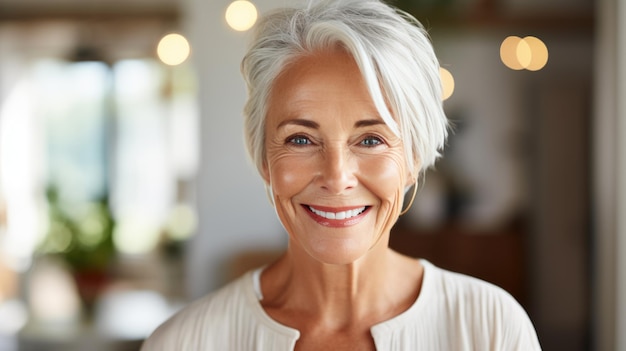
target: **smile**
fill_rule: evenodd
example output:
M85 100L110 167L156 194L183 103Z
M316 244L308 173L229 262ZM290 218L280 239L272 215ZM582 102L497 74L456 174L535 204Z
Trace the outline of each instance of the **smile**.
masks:
M344 211L336 212L332 212L319 210L314 208L310 206L307 206L309 210L319 216L327 219L331 219L342 220L347 219L358 216L366 210L366 207L364 206L357 208Z

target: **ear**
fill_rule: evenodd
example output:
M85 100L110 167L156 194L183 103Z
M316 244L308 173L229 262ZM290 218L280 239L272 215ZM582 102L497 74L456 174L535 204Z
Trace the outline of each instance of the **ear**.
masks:
M414 160L414 166L412 170L411 169L407 169L406 181L405 188L407 188L411 186L416 183L419 176L419 174L421 170L421 163L419 159Z
M409 176L408 176L405 184L405 188L403 189L407 190L417 182L417 180L416 176L409 174Z
M415 178L409 175L409 177L407 177L407 179L405 183L405 187L404 188L406 189L413 185L415 182Z

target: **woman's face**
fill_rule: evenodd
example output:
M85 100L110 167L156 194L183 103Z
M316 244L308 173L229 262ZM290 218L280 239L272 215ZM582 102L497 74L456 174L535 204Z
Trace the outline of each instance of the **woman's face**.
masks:
M394 134L379 116L356 64L349 54L337 50L303 57L290 66L275 81L269 101L265 130L266 155L263 171L264 180L271 186L277 212L290 237L290 245L296 245L318 261L334 264L350 263L365 255L374 246L387 245L389 232L401 211L404 188L411 183L401 139Z

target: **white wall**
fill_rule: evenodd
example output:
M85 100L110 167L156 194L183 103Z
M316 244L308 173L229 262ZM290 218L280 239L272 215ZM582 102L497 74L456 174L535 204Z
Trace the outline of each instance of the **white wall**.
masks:
M187 249L189 293L191 297L197 297L222 285L226 278L227 265L234 255L244 250L281 248L286 242L286 237L267 198L262 181L247 158L244 149L242 109L245 97L245 86L239 71L239 66L247 44L248 34L235 32L226 25L223 14L231 1L227 0L187 0L187 32L194 50L193 57L198 74L201 123L201 167L197 187L200 218L198 233ZM256 4L260 12L283 5L283 0L256 0Z

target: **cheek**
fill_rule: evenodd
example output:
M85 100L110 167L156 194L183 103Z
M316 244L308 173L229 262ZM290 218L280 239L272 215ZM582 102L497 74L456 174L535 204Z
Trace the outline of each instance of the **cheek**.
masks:
M297 160L290 157L284 157L278 156L270 160L270 164L269 168L271 185L276 196L284 197L290 197L300 192L309 182L309 178L311 177L312 171L306 167L307 163L301 160Z
M392 205L401 202L404 192L404 186L406 182L406 177L407 173L404 161L401 155L391 155L378 158L369 162L363 162L362 168L363 180L369 185L368 187L384 202L390 202Z

